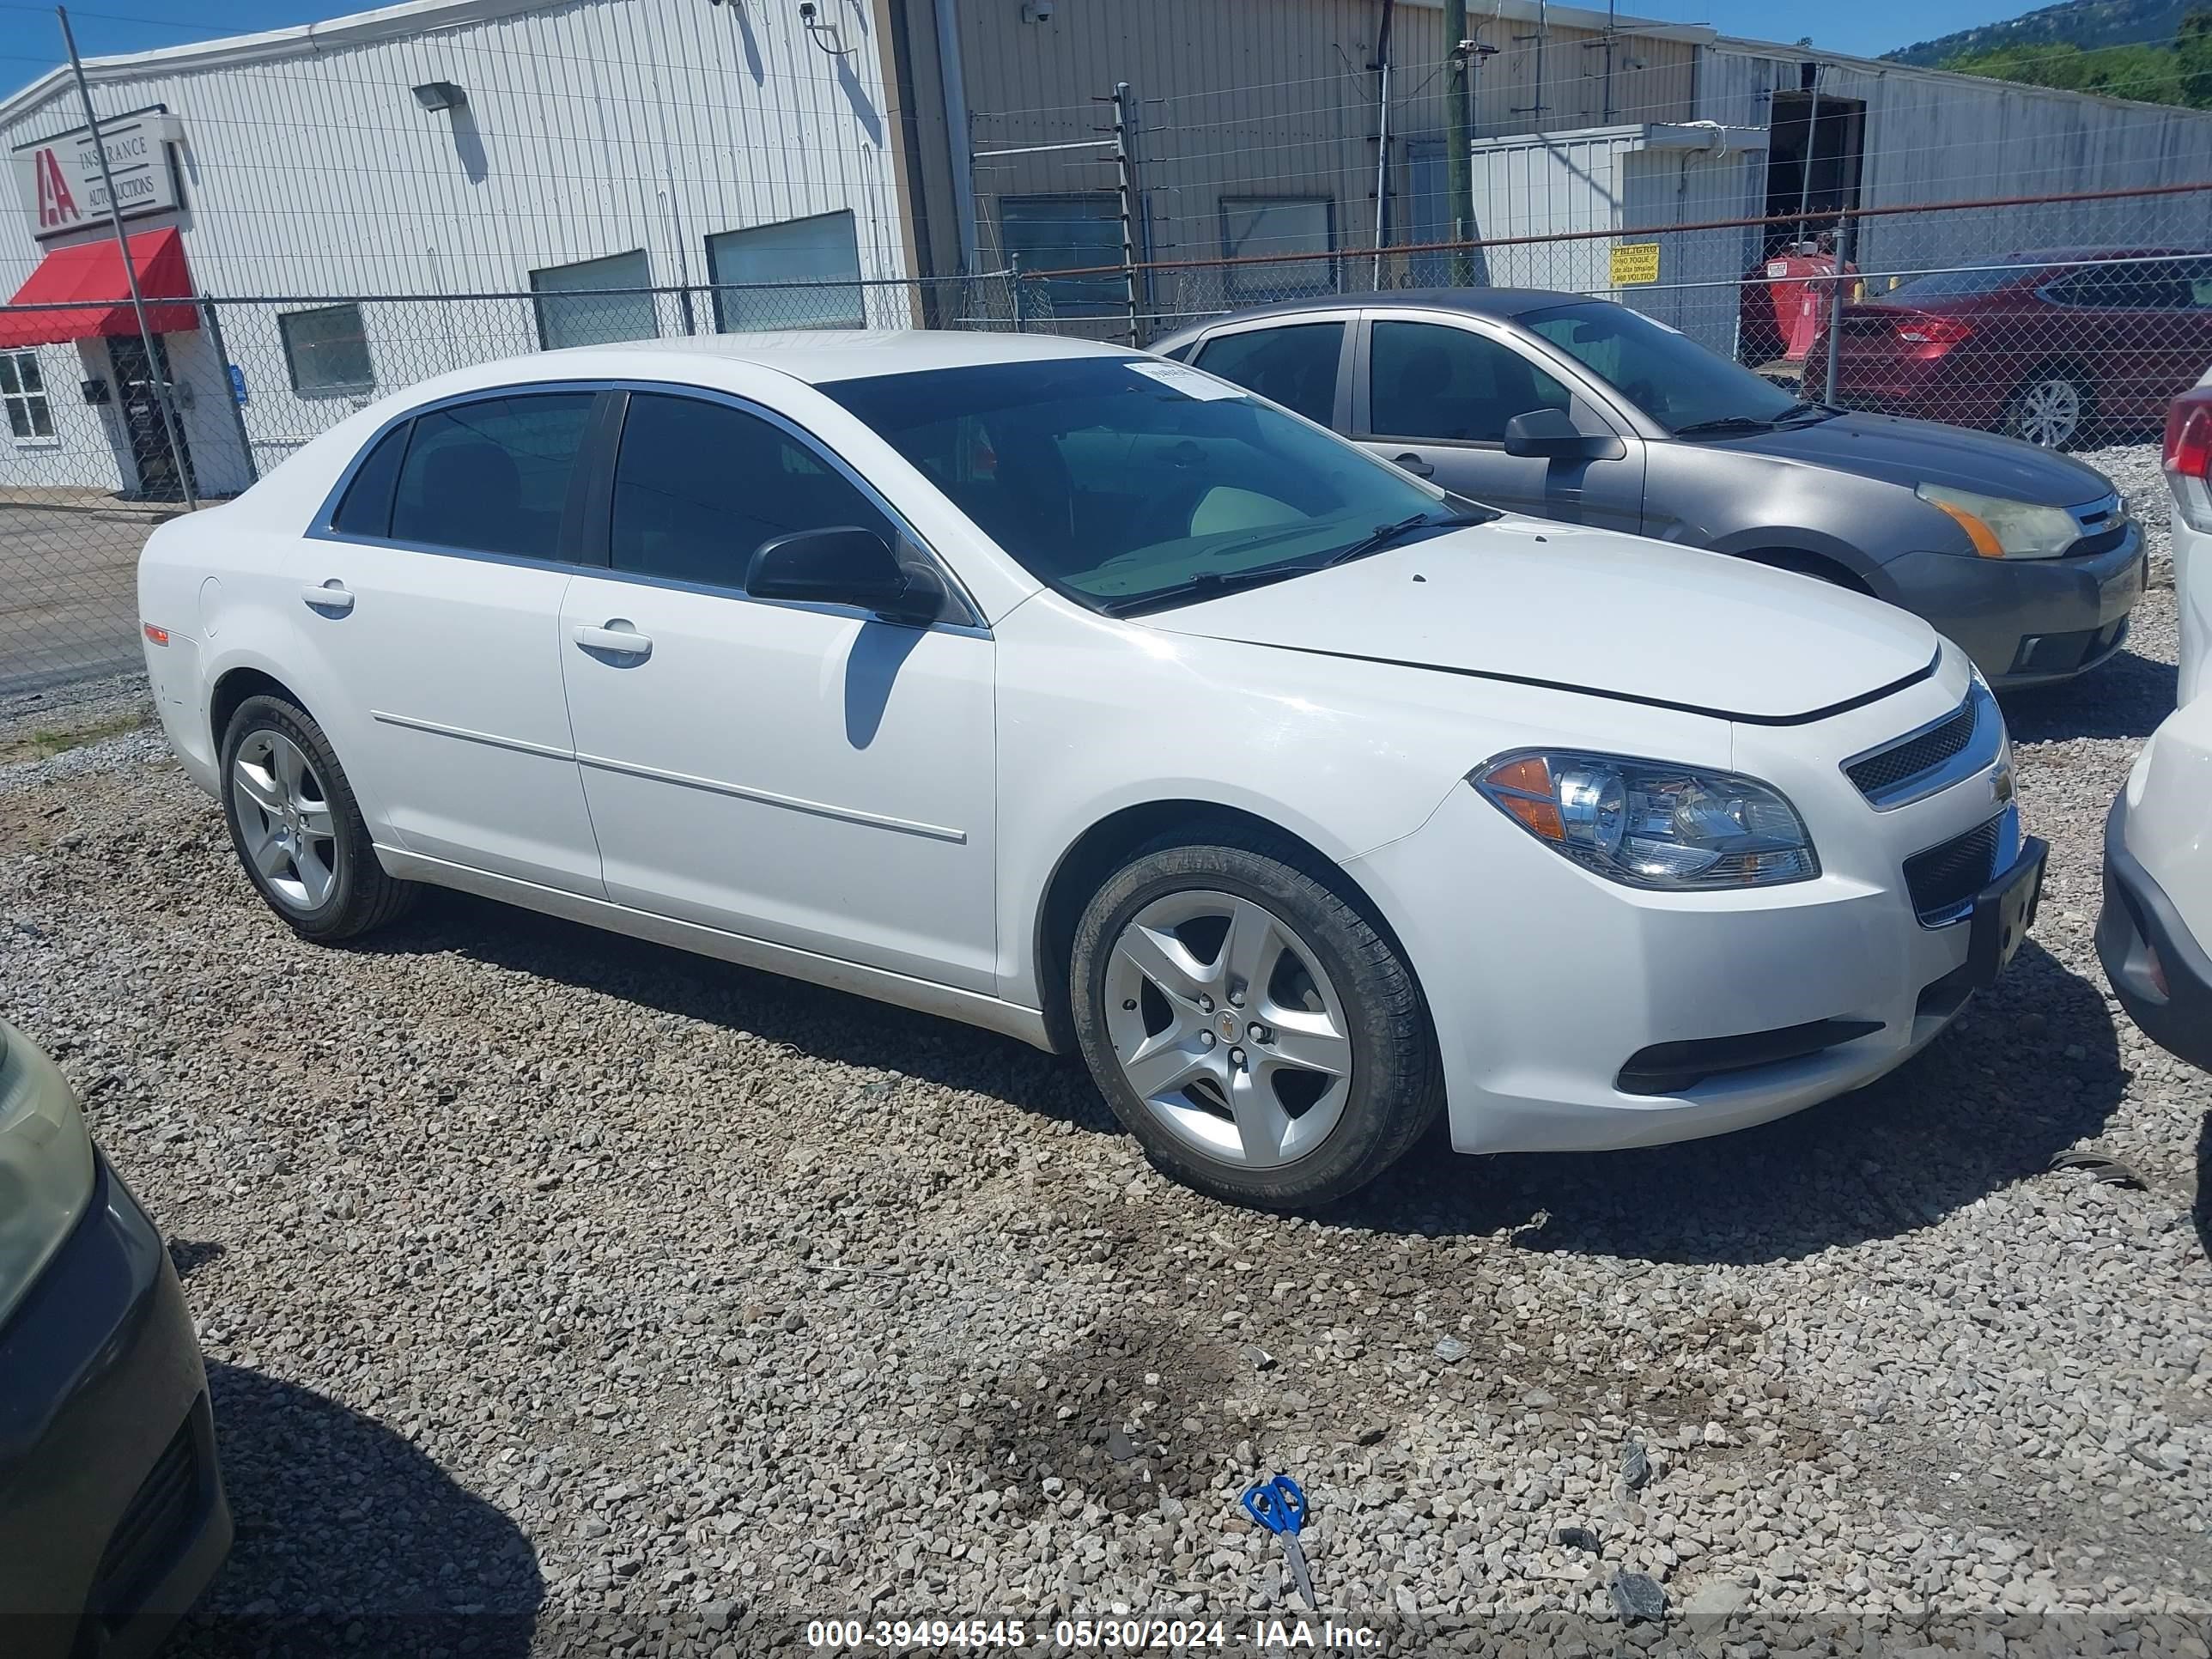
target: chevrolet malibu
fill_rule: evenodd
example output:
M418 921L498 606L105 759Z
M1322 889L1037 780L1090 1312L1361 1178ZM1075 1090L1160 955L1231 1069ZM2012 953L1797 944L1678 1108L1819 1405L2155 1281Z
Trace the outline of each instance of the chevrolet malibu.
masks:
M1442 1112L1465 1152L1641 1146L1759 1123L1869 1081L1927 1044L2012 956L2033 917L2044 849L2020 831L2004 722L1965 656L1917 617L1799 576L1701 551L1476 508L1227 382L1186 366L1079 341L917 332L585 348L460 371L368 409L315 441L238 501L158 529L139 569L147 655L167 735L192 778L220 798L246 878L293 930L337 941L393 919L424 884L453 888L982 1025L1083 1059L1122 1121L1162 1168L1210 1192L1265 1206L1325 1203L1376 1177Z

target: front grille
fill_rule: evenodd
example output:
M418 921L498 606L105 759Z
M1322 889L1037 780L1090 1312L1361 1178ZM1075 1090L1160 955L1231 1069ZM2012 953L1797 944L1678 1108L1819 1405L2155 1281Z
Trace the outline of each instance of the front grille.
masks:
M2002 815L1942 843L1905 859L1903 867L1905 882L1917 916L1923 924L1936 925L1958 919L1994 875Z
M2064 556L2070 557L2093 556L2116 550L2126 540L2130 526L2124 521L2098 532L2085 536L2071 544L2066 550Z
M1847 775L1869 799L1879 803L1909 781L1933 771L1966 750L1973 739L1979 717L1978 699L1970 697L1952 717L1893 746L1847 765Z
M189 1536L204 1508L209 1484L203 1479L199 1439L195 1431L201 1409L196 1408L155 1462L116 1526L100 1560L89 1600L92 1611L112 1629L127 1624L138 1612Z

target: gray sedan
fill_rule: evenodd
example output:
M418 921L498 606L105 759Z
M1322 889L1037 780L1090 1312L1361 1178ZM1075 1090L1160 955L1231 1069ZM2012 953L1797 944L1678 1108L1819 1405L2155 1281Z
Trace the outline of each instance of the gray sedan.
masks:
M1456 289L1324 299L1229 316L1158 342L1153 349L1243 385L1455 492L1505 509L1680 542L1800 571L1869 592L1919 614L1965 647L1990 681L2003 688L2069 679L2118 652L2146 576L2144 538L2107 479L2078 461L2007 438L1929 422L1840 410L1807 402L1623 305L1540 290Z

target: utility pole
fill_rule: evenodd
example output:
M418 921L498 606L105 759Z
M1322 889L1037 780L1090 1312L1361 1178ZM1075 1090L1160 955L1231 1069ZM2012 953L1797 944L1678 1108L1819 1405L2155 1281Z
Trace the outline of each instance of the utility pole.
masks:
M1466 246L1475 235L1472 213L1471 133L1469 103L1469 60L1474 50L1468 35L1466 0L1445 0L1445 40L1448 51L1446 182L1450 240L1455 244L1450 254L1450 280L1454 286L1471 286L1474 276L1473 251Z
M113 184L112 171L90 96L88 82L65 7L56 9L84 113L88 137L98 161L115 241L118 246L136 319L148 361L148 372L187 509L197 510L195 484L172 406L170 389L155 336L151 331Z

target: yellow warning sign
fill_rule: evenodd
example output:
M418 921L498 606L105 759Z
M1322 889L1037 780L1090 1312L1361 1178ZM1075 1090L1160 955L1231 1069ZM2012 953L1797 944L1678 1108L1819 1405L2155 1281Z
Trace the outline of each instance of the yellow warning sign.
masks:
M1656 243L1616 244L1611 248L1610 280L1616 286L1651 283L1658 282L1660 269L1660 246Z

